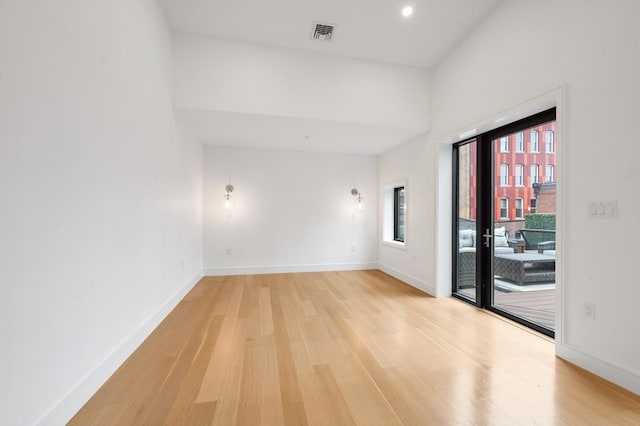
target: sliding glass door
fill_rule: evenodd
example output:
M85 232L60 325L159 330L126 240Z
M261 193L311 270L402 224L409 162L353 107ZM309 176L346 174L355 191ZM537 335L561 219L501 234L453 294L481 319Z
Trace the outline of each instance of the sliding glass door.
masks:
M555 312L555 169L557 165L555 154L555 108L480 135L454 146L454 208L453 245L454 271L453 291L455 296L508 317L549 335L553 335Z

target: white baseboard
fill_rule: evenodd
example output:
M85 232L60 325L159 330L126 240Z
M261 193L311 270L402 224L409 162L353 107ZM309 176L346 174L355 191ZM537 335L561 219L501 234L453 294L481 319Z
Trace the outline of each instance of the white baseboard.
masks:
M85 376L76 386L36 422L37 425L65 425L82 407L106 381L142 343L160 323L175 307L203 276L202 270L164 302L156 312L142 323L92 371Z
M435 287L432 285L411 275L405 273L401 271L384 264L379 263L377 268L382 271L426 293L435 297Z
M577 349L569 345L556 342L556 355L565 360L597 375L626 389L640 396L640 376L632 372L613 365L583 353Z
M378 264L374 262L366 262L362 263L344 263L322 264L308 264L286 265L256 266L230 267L210 267L204 269L204 276L211 276L249 275L262 274L286 273L309 272L340 271L357 270L378 269Z

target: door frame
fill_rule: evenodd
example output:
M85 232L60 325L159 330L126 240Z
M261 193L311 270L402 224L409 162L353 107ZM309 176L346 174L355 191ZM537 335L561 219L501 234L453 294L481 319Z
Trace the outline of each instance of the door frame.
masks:
M489 248L485 248L483 244L476 244L476 297L474 301L455 292L457 285L457 258L458 252L457 245L453 243L458 239L458 204L459 200L458 183L458 157L455 147L476 142L476 156L475 163L477 168L476 195L476 233L478 240L484 229L494 229L495 199L494 195L495 185L495 174L494 141L504 136L551 121L558 121L556 106L542 111L455 143L451 146L452 156L452 203L451 220L452 240L451 249L452 269L451 279L452 296L505 317L551 337L555 337L555 331L548 329L521 317L516 316L504 310L495 307L493 302L494 288L493 258L494 254L493 239ZM559 317L558 312L558 296L556 296L556 330ZM560 165L561 156L556 156L556 167ZM560 205L560 197L556 194L556 206ZM560 290L556 279L556 291Z

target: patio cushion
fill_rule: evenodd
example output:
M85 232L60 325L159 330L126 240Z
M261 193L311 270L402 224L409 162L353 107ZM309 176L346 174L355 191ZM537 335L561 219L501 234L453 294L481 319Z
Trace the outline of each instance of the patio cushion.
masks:
M494 233L494 247L509 247L509 245L506 236L506 228L504 227L496 227Z
M459 248L468 247L475 247L475 231L470 229L465 229L467 230L463 230L459 231Z

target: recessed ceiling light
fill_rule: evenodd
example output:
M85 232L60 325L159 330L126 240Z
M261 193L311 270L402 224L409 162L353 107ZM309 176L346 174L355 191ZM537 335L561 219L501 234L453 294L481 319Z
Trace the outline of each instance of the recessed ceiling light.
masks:
M413 14L413 10L414 11L412 6L407 6L402 9L402 13L403 17L407 18L411 16Z

